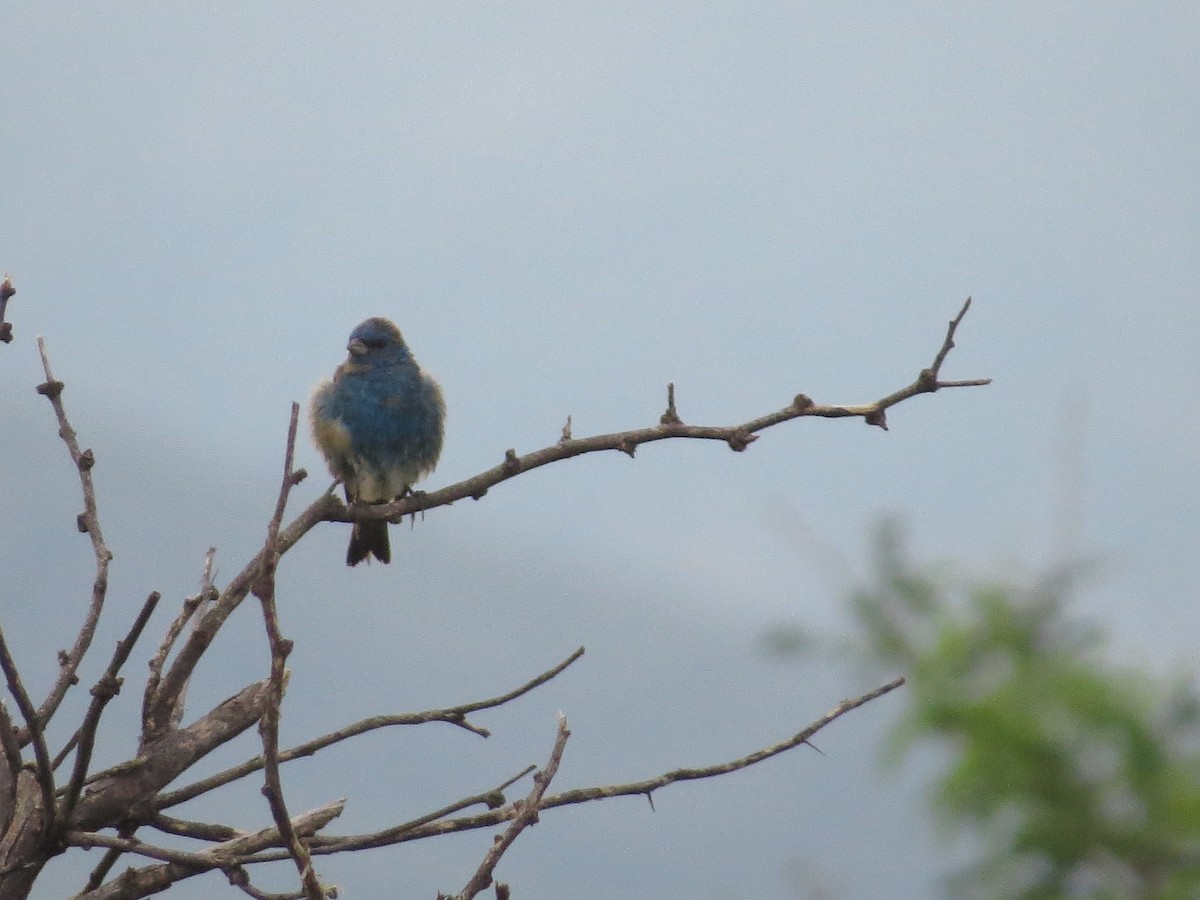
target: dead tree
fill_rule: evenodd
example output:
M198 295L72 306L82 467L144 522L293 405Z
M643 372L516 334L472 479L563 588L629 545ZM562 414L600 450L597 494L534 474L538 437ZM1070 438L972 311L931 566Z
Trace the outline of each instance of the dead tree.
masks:
M495 865L514 840L547 809L622 795L646 796L674 782L717 777L802 745L832 720L902 685L902 677L839 705L792 736L739 758L700 768L684 768L632 782L548 791L571 732L562 718L545 766L532 767L492 789L377 832L334 836L325 830L345 805L341 800L298 814L289 811L280 780L281 765L379 728L439 721L487 736L469 717L477 711L499 707L549 681L582 656L582 649L508 693L460 706L364 719L290 748L280 748L278 739L291 643L282 636L275 605L275 573L284 555L318 522L383 519L394 521L466 498L482 499L490 487L535 468L591 452L614 450L633 455L642 444L669 439L715 440L743 452L765 428L804 417L857 417L885 429L888 409L912 397L946 388L988 384L988 379L945 381L939 375L970 300L952 321L933 361L912 383L876 401L856 406L822 405L799 393L786 407L733 426L686 425L677 411L673 386L669 386L667 408L656 426L576 439L568 420L557 443L522 456L509 449L499 464L465 481L383 506L349 509L329 490L285 525L284 516L291 491L306 475L292 466L299 407L293 406L277 503L268 523L263 549L220 589L213 582L210 550L202 590L182 602L153 654L144 688L137 755L121 764L94 772L91 763L101 716L123 684L120 673L161 598L152 592L116 649L69 741L56 751L48 745L46 729L74 684L104 608L111 554L104 540L92 482L93 453L80 447L62 402L64 384L54 378L43 343L39 342L46 379L36 389L49 400L80 479L84 506L76 524L91 539L96 575L74 646L59 653L59 673L45 698L35 705L24 684L0 629L0 666L6 679L9 703L0 705L0 900L26 898L44 865L54 856L81 848L103 848L103 855L75 900L132 900L158 893L199 874L219 869L234 887L251 897L268 897L250 881L255 865L291 858L298 872L298 889L269 897L316 900L333 894L321 881L314 860L320 856L404 843L471 829L500 828L481 863L454 898L472 898L492 884ZM270 672L186 725L182 725L186 691L195 669L230 614L250 595L259 601L270 650ZM259 772L275 826L249 834L228 824L186 821L169 814L175 806ZM218 747L255 726L260 732L263 753L214 775L187 782L188 772ZM195 848L181 851L155 842L155 834L192 838ZM532 773L532 786L511 800L508 791ZM136 863L112 875L121 856ZM495 884L496 897L508 897L508 887ZM14 293L6 280L3 300Z

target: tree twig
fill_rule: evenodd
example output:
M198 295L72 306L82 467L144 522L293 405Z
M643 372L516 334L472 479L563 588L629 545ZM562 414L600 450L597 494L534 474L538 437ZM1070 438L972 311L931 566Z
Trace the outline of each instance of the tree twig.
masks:
M194 614L203 607L205 601L213 599L217 593L212 585L213 565L216 549L211 546L206 553L199 593L186 598L180 611L169 627L155 655L149 663L150 670L143 697L141 746L147 743L150 711L158 691L163 667L178 637ZM172 728L181 720L183 709L182 693L168 715L166 724Z
M129 870L108 883L77 895L76 900L133 900L166 890L173 883L215 869L228 869L241 866L265 849L279 846L282 840L278 827L274 826L255 833L242 836L223 842L198 853L190 853L151 846L139 841L85 831L69 832L66 836L68 845L84 847L103 847L165 861L164 864ZM292 830L298 835L311 836L341 814L346 801L340 800L297 816L291 820Z
M59 423L59 434L66 445L79 474L85 509L77 518L77 528L90 536L96 563L96 574L93 582L92 597L84 622L70 652L60 652L60 672L46 699L38 710L37 721L44 727L54 715L71 685L77 682L76 672L93 639L107 592L109 563L113 556L105 544L99 521L93 480L91 472L95 462L93 450L80 450L76 434L67 417L61 398L64 384L53 377L43 338L39 337L37 341L46 380L35 389L50 401ZM18 736L23 742L29 735L23 734Z
M493 841L479 867L455 900L470 900L493 883L493 871L503 855L525 828L537 822L545 792L557 772L570 733L565 716L560 713L555 743L546 766L534 776L534 786L525 800L516 805L517 812L508 828Z
M2 629L0 629L0 665L5 675L9 691L22 715L34 749L35 757L35 776L40 789L46 822L52 821L55 809L55 793L53 767L46 743L41 721L23 684L15 662L11 654Z
M161 597L158 592L152 592L145 602L125 638L118 643L108 667L91 691L92 699L82 723L72 739L77 745L74 767L57 816L56 828L61 831L66 830L83 786L91 760L95 739L101 716L107 704L119 691L123 681L119 676L119 671L125 663Z
M0 342L9 343L13 340L13 332L11 323L7 322L5 317L8 302L16 292L9 277L6 272L3 280L0 284Z
M440 721L457 725L485 737L491 734L487 730L473 725L466 720L467 714L497 707L521 696L554 678L583 655L586 649L580 647L564 660L520 686L502 695L453 707L415 713L384 715L367 718L279 753L280 763L313 755L318 751L334 744L376 729L394 726L417 725ZM189 800L260 770L265 762L261 755L238 765L176 790L159 795L155 800L155 808L164 809Z
M292 403L282 482L262 554L263 564L253 591L260 601L270 648L271 666L269 697L259 724L263 748L265 780L263 790L285 846L296 865L307 900L324 900L325 894L313 867L311 857L293 829L283 793L280 772L278 730L286 678L285 665L293 645L281 633L275 599L276 574L280 553L277 543L279 529L291 489L298 480L293 469L295 443L298 427L299 405Z
M814 735L832 722L851 711L898 688L905 683L905 678L898 678L852 699L846 700L790 738L735 759L700 768L681 768L641 781L576 789L542 798L541 809L547 809L622 796L650 796L655 791L672 783L716 777L745 768L809 742ZM424 823L404 830L390 829L383 840L384 833L315 837L310 843L310 850L315 855L345 852L371 847L377 847L494 826L511 819L518 813L515 804L509 804L475 815ZM286 854L267 852L253 858L253 863L286 859Z

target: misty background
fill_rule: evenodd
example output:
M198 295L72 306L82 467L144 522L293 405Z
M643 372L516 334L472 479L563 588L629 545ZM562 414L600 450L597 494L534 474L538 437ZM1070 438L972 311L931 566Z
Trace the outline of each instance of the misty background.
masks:
M864 575L871 526L885 514L903 515L917 556L1010 576L1079 558L1095 567L1076 610L1102 623L1121 657L1159 673L1192 666L1200 623L1198 354L1200 350L1200 12L1191 4L710 3L102 5L13 3L0 10L0 267L13 275L15 343L0 347L0 617L32 694L46 690L84 611L94 569L89 543L75 531L79 484L44 398L34 337L43 334L81 445L94 448L100 517L114 560L106 612L76 704L151 589L165 595L111 708L98 765L129 757L145 661L215 545L220 586L260 547L278 486L289 408L340 362L350 328L371 314L392 317L448 399L446 447L432 489L556 441L569 414L577 436L656 424L673 381L682 418L692 424L733 424L785 406L798 391L827 403L868 403L910 382L932 358L965 296L975 298L942 375L996 383L916 398L890 411L888 433L853 421L801 420L770 429L742 455L713 442L668 442L553 464L392 531L393 565L345 568L346 525L323 524L283 559L278 593L284 634L295 641L281 740L291 745L366 715L452 705L508 691L585 644L588 654L549 686L474 720L494 731L487 741L445 724L376 732L283 767L292 812L348 796L334 834L378 829L494 786L549 753L560 709L574 730L553 790L643 777L737 756L791 735L843 699L878 683L827 655L783 661L764 650L764 635L782 622L834 637L845 591ZM957 860L929 819L921 790L937 758L883 773L879 740L905 699L901 691L842 718L806 747L728 777L630 798L550 811L509 850L496 873L519 897L924 898ZM345 897L423 897L461 889L492 839L484 831L316 861ZM247 602L225 629L188 695L193 715L268 672L260 611ZM253 779L177 813L257 829L271 818ZM56 860L33 893L49 900L77 891L100 852ZM324 465L304 435L293 513L329 486ZM183 883L171 897L235 894L213 873ZM213 755L214 768L257 753L255 733ZM291 864L254 879L265 890L293 888Z

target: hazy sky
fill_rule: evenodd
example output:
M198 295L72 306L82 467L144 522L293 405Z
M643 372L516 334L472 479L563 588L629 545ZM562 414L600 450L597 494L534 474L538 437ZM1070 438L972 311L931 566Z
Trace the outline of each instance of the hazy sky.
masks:
M828 632L840 624L840 592L860 570L869 526L886 512L903 513L921 557L1019 573L1075 553L1099 565L1078 606L1108 628L1122 657L1165 672L1194 658L1200 628L1200 11L1192 3L8 4L0 11L0 263L20 292L9 306L18 341L0 348L0 569L17 572L38 602L0 596L5 629L34 628L24 650L28 681L67 638L44 630L44 604L66 631L85 595L90 563L72 523L79 502L45 402L33 338L43 334L96 470L111 545L114 637L149 589L172 602L194 589L205 547L219 546L228 578L263 538L291 403L343 358L349 329L368 314L391 316L442 383L449 407L446 450L431 487L555 441L568 414L577 436L655 423L675 382L681 414L689 423L733 424L787 404L798 391L825 402L866 402L908 383L929 362L958 306L976 299L944 372L948 378L991 376L995 383L921 398L893 410L888 434L856 422L805 421L774 428L742 455L712 444L646 446L631 460L619 454L563 462L396 531L391 568L344 569L345 528L319 528L286 560L285 627L298 646L287 716L296 740L334 714L420 708L509 688L584 643L581 667L496 738L453 733L418 753L411 735L376 736L361 751L402 765L401 811L335 773L291 777L312 804L347 794L381 821L419 811L410 782L458 763L472 775L429 797L428 807L501 781L549 750L555 711L580 721L561 775L564 788L736 755L796 731L857 687L844 673L781 667L756 656L756 637L773 622ZM547 816L523 838L501 873L525 897L693 896L788 899L819 886L842 898L927 897L946 864L909 824L914 794L875 777L875 740L890 712L866 708L822 744L827 758L796 757L727 785L675 787L654 816L632 801ZM326 867L351 898L458 890L486 846L486 835L372 854ZM212 700L266 671L251 616L212 686ZM327 485L324 469L306 440L299 461L315 475L297 492L305 503ZM247 828L266 807L231 807Z

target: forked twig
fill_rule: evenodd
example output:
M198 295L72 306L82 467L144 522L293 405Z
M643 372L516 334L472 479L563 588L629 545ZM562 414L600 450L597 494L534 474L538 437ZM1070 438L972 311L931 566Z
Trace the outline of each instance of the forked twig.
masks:
M456 900L470 900L493 883L493 871L503 855L525 828L537 822L544 794L557 771L570 733L565 716L560 713L555 743L546 766L534 776L534 785L528 796L517 805L517 812L508 828L493 841L480 865Z
M283 474L275 511L268 526L268 533L262 554L263 562L254 591L260 601L271 654L270 695L259 724L263 747L265 781L263 789L282 840L297 868L307 900L324 900L326 895L313 868L311 857L293 828L283 794L280 772L278 730L286 678L286 659L292 649L292 642L281 635L275 599L275 577L279 558L278 533L291 489L299 480L293 470L295 443L298 427L299 405L292 403Z

